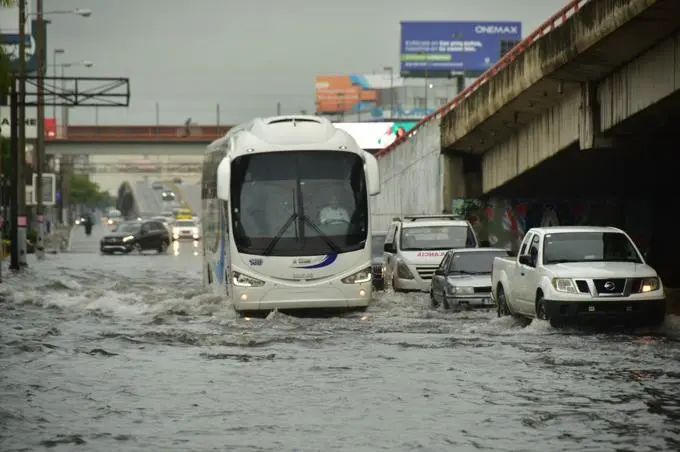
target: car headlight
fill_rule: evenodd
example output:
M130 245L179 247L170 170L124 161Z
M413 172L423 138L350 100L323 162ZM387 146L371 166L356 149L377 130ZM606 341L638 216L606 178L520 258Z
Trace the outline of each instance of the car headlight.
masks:
M474 289L473 287L453 286L448 286L448 290L450 294L457 295L469 295L474 294Z
M134 236L130 235L131 236L127 236L123 238L123 242L128 242L134 239Z
M346 284L358 284L367 282L371 281L372 277L371 267L368 267L357 272L342 279L341 281Z
M660 282L659 278L654 277L652 278L644 278L641 283L640 288L640 292L643 293L659 290L660 286Z
M253 277L248 276L238 272L234 271L233 274L233 285L241 287L260 287L264 285L264 281L258 279Z
M397 277L400 279L414 279L414 277L412 273L408 267L404 262L400 261L399 261L397 265Z
M576 286L573 280L569 278L554 278L552 281L553 288L558 292L569 293L580 293Z
M108 221L107 219L107 223L110 225L114 224L113 223L113 220L109 219Z

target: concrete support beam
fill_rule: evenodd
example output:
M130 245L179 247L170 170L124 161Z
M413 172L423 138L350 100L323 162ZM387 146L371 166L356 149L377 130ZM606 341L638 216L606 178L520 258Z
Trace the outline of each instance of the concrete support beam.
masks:
M665 98L677 92L680 88L680 31L675 35L663 41L642 55L636 58L623 67L605 78L598 84L597 95L601 108L601 126L604 131L614 128L633 116L644 111Z
M474 156L468 156L460 154L441 154L442 176L442 193L443 211L450 212L453 200L463 198L477 198L482 196L481 158Z
M582 94L581 89L574 89L564 94L563 102L549 109L512 135L506 140L496 145L485 153L482 157L482 190L486 193L498 187L560 151L579 141L579 129Z

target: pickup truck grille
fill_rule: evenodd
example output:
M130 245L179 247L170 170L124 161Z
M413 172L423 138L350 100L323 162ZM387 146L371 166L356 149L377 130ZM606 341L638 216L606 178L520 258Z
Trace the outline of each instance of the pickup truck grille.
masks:
M593 283L598 294L602 295L619 296L623 295L625 291L626 285L626 278L611 278L609 279L594 279Z
M438 266L418 266L417 265L416 270L422 280L431 280L433 275L435 271Z

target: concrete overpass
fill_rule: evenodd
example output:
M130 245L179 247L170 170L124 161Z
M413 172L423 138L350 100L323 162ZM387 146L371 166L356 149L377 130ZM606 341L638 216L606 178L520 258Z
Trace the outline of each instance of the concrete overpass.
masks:
M375 201L376 218L384 224L393 216L409 213L451 211L456 200L482 198L488 207L502 205L503 226L517 220L524 229L551 218L551 223L612 224L627 228L648 251L667 284L680 287L680 272L675 262L680 239L667 215L664 202L679 165L672 157L680 137L676 124L680 118L680 3L676 0L574 0L533 33L443 109L424 120L408 134L378 154L383 180L383 192ZM544 212L533 216L526 213L538 199ZM421 181L424 177L432 181L427 188Z

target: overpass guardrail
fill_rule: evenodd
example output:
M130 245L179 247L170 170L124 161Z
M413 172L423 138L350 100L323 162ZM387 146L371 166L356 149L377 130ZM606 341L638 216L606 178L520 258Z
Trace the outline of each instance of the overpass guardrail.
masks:
M100 125L90 126L75 125L71 126L58 126L56 135L47 137L48 141L56 142L60 141L103 142L116 142L191 141L204 141L209 142L223 136L231 129L233 125L158 125L154 126L144 125L134 126Z
M568 4L552 16L528 36L521 41L505 54L497 63L482 74L475 81L460 92L448 103L421 120L403 136L399 137L390 145L374 154L378 158L385 156L395 150L398 146L407 141L418 133L419 129L432 120L440 118L456 108L463 108L462 103L480 87L515 60L524 51L541 38L563 24L586 4L593 0L571 0Z

